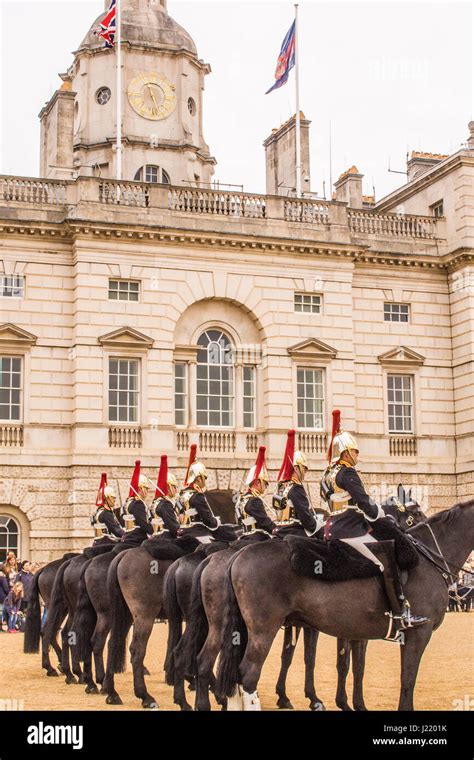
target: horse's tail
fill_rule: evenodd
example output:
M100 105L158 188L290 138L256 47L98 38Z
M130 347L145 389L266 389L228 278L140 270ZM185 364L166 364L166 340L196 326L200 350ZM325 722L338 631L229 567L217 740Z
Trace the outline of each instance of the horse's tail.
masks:
M132 622L132 616L124 598L118 579L118 566L128 552L124 552L119 554L117 558L112 561L108 575L107 584L110 601L110 618L111 622L110 637L108 648L108 655L107 666L114 673L121 673L125 671L126 663L126 641L128 632Z
M39 594L39 589L38 585L40 576L44 568L41 568L35 575L30 588L30 593L26 618L23 648L24 653L37 653L39 649L41 630L41 608Z
M80 661L84 661L92 652L91 640L97 620L97 615L89 596L86 583L85 573L92 559L85 563L81 571L78 589L77 603L72 628L76 633L76 638L77 654Z
M229 562L225 576L225 584L224 619L221 652L219 661L216 690L216 696L221 699L233 696L236 688L240 681L240 663L246 648L248 637L246 625L241 613L235 594L232 582L232 570L233 564L238 556L238 552Z
M189 613L185 635L184 655L185 669L186 676L197 676L197 657L205 642L209 628L207 618L202 600L201 587L201 577L204 570L210 561L210 557L200 563L193 576L191 592Z
M49 606L48 609L44 633L45 639L49 642L53 641L56 637L67 613L67 603L64 586L64 575L72 559L61 564L57 571L54 582Z
M175 676L174 651L182 635L183 616L177 595L176 578L176 572L179 566L179 561L175 561L169 568L165 575L164 582L164 603L168 624L168 630L167 649L165 659L164 668L167 685L174 685Z

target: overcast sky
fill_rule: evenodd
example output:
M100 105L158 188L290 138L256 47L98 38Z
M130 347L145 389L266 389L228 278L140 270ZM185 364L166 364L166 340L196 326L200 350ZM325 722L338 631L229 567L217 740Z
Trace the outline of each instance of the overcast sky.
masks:
M322 194L324 180L329 195L329 121L332 125L332 181L354 163L364 175L364 193L371 193L374 183L378 199L405 181L403 175L388 173L389 159L392 169L404 170L407 148L446 153L454 152L468 136L467 123L472 118L473 88L473 14L470 2L320 2L301 0L299 6L300 28L301 108L311 121L311 160L312 190ZM246 191L265 192L264 150L261 142L294 112L294 70L287 85L268 95L264 94L273 82L276 60L283 38L294 18L294 5L289 2L237 2L230 0L211 2L168 0L168 13L193 36L200 57L212 65L212 73L206 78L204 136L218 162L215 178L228 183L243 184ZM0 0L1 45L0 98L0 173L37 177L39 169L39 110L61 83L57 75L72 63L72 54L105 4L100 0L61 0L57 2Z

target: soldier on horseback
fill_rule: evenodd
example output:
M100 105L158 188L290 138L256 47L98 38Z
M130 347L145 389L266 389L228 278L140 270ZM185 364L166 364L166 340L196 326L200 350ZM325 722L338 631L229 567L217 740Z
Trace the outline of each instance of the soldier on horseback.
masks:
M236 526L226 525L221 525L220 517L215 516L205 495L207 476L206 466L196 459L197 445L192 443L183 490L179 496L180 518L181 526L178 535L189 535L196 538L203 543L207 543L212 540L232 541L236 539Z
M145 502L146 497L149 491L150 483L147 477L140 473L140 460L136 460L134 470L130 484L129 495L127 500L123 508L123 517L125 525L125 535L121 538L124 543L138 546L148 537L153 534L153 530L150 520L150 514Z
M114 512L115 496L113 488L107 485L107 476L104 471L101 476L101 480L96 499L96 510L91 519L91 523L94 529L95 539L93 545L96 546L115 542L123 536L125 532L121 526Z
M151 506L153 536L157 537L176 538L180 526L176 501L178 486L176 476L168 471L167 455L162 455L161 458L155 496Z
M321 496L328 503L331 514L324 527L324 540L338 539L354 548L377 565L383 574L383 579L391 610L389 631L386 638L389 638L394 622L396 627L395 636L403 629L427 623L428 618L414 615L411 611L409 603L405 597L395 556L393 541L385 542L377 551L377 557L368 545L376 543L377 539L372 536L370 524L386 516L384 510L369 497L355 468L358 460L359 450L356 439L350 433L340 430L340 410L334 410L331 440L328 452L329 465L326 469L321 480Z
M269 484L269 477L265 462L265 456L266 446L260 446L255 465L250 468L246 480L246 490L240 497L236 505L236 515L238 522L242 527L244 536L256 532L260 532L270 537L277 526L275 522L268 516L262 498Z
M303 482L308 469L308 463L305 454L300 451L295 451L295 430L289 430L287 436L287 443L281 468L278 477L278 487L277 492L273 497L272 506L276 510L278 517L275 528L273 532L282 535L289 532L309 536L313 536L323 524L322 516L317 514L310 504Z

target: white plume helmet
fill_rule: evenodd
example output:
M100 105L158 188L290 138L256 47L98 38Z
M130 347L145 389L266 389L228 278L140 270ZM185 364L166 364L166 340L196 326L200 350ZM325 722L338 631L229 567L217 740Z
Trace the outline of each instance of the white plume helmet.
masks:
M207 471L205 465L201 462L197 461L190 465L187 480L187 484L190 485L200 476L207 477Z
M106 498L111 497L115 497L115 493L113 488L109 485L106 485L104 489L104 497Z

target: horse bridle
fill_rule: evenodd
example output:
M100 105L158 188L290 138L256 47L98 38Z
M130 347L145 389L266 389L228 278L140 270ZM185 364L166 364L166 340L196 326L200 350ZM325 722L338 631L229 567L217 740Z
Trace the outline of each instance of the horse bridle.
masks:
M434 533L429 523L419 523L418 526L426 527L430 532L438 551L432 549L425 544L419 541L410 534L406 534L411 542L420 552L429 561L439 570L448 587L450 586L449 579L451 579L451 583L458 579L457 572L458 572L464 569L452 562L448 563L453 567L456 568L457 573L453 573L450 569L447 561L441 549ZM444 567L435 561L434 556L440 559L444 562Z
M412 500L407 502L404 504L397 498L393 496L393 502L396 507L398 512L403 513L407 512L407 506L411 506L416 504L416 502ZM406 527L411 528L415 523L415 519L413 515L409 515L405 521Z

